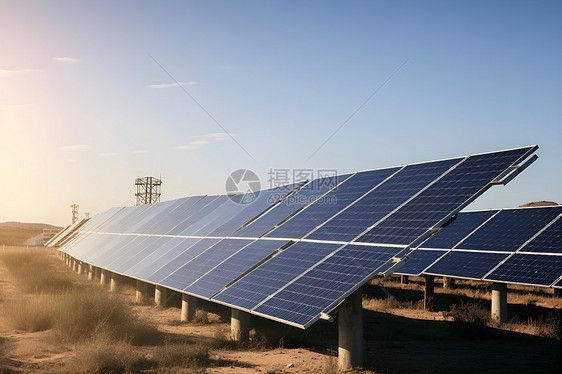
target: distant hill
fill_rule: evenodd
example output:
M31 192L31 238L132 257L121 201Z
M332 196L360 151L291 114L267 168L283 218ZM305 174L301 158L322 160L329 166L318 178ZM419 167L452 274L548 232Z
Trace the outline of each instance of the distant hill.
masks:
M24 245L27 240L42 234L44 229L60 229L61 227L50 225L48 224L36 223L4 222L6 223L0 223L0 245Z
M555 202L551 201L539 201L535 202L531 202L520 206L518 207L532 207L551 206L558 206L559 204Z

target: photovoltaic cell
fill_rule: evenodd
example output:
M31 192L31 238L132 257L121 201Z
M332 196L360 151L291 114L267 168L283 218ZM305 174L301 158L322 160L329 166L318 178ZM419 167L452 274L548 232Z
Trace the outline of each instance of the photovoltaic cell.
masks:
M390 213L453 166L461 162L462 158L409 165L404 168L342 212L307 236L308 239L325 240L350 241Z
M523 247L520 251L527 252L557 253L562 253L562 218L559 218L555 221L542 232ZM562 206L558 210L562 212Z
M557 208L553 208L546 207L542 208L532 208L510 209L502 210L457 246L456 248L482 250L505 251L515 251L547 224L551 222L561 211Z
M153 234L168 234L177 227L187 220L192 216L196 214L202 209L217 198L217 196L206 196L199 199L178 215L170 220L153 232Z
M395 272L396 274L418 276L428 267L440 257L448 251L442 250L433 250L415 249L410 256L409 260L401 267Z
M153 283L159 283L187 263L220 241L219 239L201 239L201 240L187 248L174 258L169 258L167 263L145 279Z
M135 249L130 251L119 258L110 264L114 271L120 273L124 273L125 270L138 263L153 252L158 250L161 247L168 241L172 239L168 237L148 237L145 241L139 244Z
M251 310L266 298L285 285L329 254L339 248L341 245L322 243L299 242L289 247L267 261L221 292L212 299L242 309Z
M334 190L325 195L323 199L310 205L283 224L265 236L267 237L288 238L300 239L329 219L397 171L401 168L389 168L386 169L362 172L357 173L340 185ZM330 240L338 240L334 238Z
M423 243L420 247L427 248L451 249L493 215L497 213L497 210L488 210L490 211L460 212L454 220Z
M288 322L303 328L318 319L321 313L363 281L401 249L394 247L381 247L354 245L348 245L336 251L332 256L322 261L313 268L257 307L254 311Z
M484 279L498 282L517 283L544 286L549 286L559 278L562 274L562 256L558 255L550 255L522 254L516 253Z
M226 286L235 280L240 276L267 258L284 245L287 241L265 240L258 240L246 246L221 263L198 280L185 289L186 292L206 298L210 298Z
M458 210L474 196L496 178L511 165L529 152L530 148L521 148L513 150L470 156L452 170L395 212L381 223L359 238L357 242L365 242L391 244L401 244L409 245L452 213Z
M336 187L340 182L345 180L352 175L348 174L346 175L329 177L316 179L301 188L299 191L285 199L265 214L248 226L234 233L233 236L240 237L259 237L293 214L300 209L311 203L323 195L330 190Z
M186 262L177 270L158 283L179 290L183 290L192 283L226 259L234 253L252 242L252 240L224 239L217 243L188 262Z
M126 271L128 273L132 276L138 279L148 279L148 277L157 271L162 267L169 263L179 255L184 252L200 240L201 239L189 238L172 238L156 251L146 257L141 261Z
M163 233L167 230L171 229L175 225L171 222L176 222L175 224L181 222L181 220L175 221L178 217L183 216L182 220L189 216L188 215L184 215L191 207L205 197L203 196L193 196L185 199L183 203L171 211L168 214L157 221L152 223L153 224L147 227L143 227L142 233L146 234L150 234ZM191 211L191 212L187 214L191 214L195 211Z
M208 196L206 200L210 200L207 204L177 225L171 229L165 234L169 235L185 235L182 233L188 231L188 228L216 209L225 202L228 198L225 194L220 196Z
M289 194L296 188L300 187L303 183L294 183L296 184L278 187L260 192L256 200L250 204L246 204L247 207L231 219L211 232L208 236L226 237L230 235L253 219L272 205Z
M451 251L444 256L436 263L423 273L442 276L446 276L475 279L481 279L499 263L509 256L509 254L497 253L458 251Z

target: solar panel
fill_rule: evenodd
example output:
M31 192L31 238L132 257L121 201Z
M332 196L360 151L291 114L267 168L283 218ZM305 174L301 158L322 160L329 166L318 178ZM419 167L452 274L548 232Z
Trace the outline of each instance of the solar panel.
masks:
M325 195L324 198L310 205L292 218L265 236L268 237L300 239L336 214L399 170L401 168L389 168L387 169L376 170L357 173L340 185L334 190Z
M252 204L235 204L226 196L199 196L145 206L121 208L100 215L87 224L62 248L83 261L134 278L194 295L303 328L307 327L318 319L322 313L331 313L343 299L383 269L390 271L395 267L394 256L411 251L410 247L422 241L432 228L441 225L498 179L508 178L511 165L537 148L527 147L519 149L467 157L364 172L341 176L338 186L320 186L322 179L311 181L312 192L298 184L262 191ZM459 274L446 276L482 277L510 254L488 251L453 251L429 267L433 270ZM461 215L447 227L458 227L457 233L446 234L446 228L425 243L451 243L473 231L479 219L485 219L492 213L482 213L478 219L463 219ZM415 251L402 269L426 267L445 251L429 251L422 248ZM537 234L535 239L547 243L555 241L555 235L544 230L544 238ZM540 225L534 221L529 229Z
M154 231L153 234L168 234L178 226L202 209L217 198L217 196L204 196L199 199L177 215L169 220L163 225Z
M159 282L163 285L178 290L183 290L192 283L219 264L234 253L252 242L252 240L224 239L214 245L189 261L183 263L181 267Z
M491 281L543 286L551 286L562 274L562 255L556 255L520 254L515 253L484 279Z
M463 239L468 236L471 232L475 230L487 220L495 214L498 213L498 210L489 210L487 211L480 211L460 213L457 216L452 222L422 243L419 247L426 248L435 248L450 249L454 247Z
M346 175L329 177L316 179L304 186L298 191L281 202L265 214L248 226L234 233L233 236L242 237L252 237L256 238L261 236L292 215L300 209L320 198L331 189L336 188L337 185L351 176L351 173Z
M451 251L444 256L436 263L423 272L426 274L461 278L476 279L481 279L499 263L508 257L509 254L500 253L484 252Z
M122 273L127 269L141 261L144 258L149 255L153 252L156 251L172 238L166 237L148 237L145 241L141 242L136 250L132 250L124 254L109 265L115 272Z
M220 241L220 239L201 239L194 244L188 247L174 258L169 257L166 264L162 266L157 270L146 278L149 281L153 283L160 283L164 279L190 261Z
M297 188L301 187L303 183L296 183L291 185L278 187L260 192L256 200L250 204L246 204L246 208L231 219L208 234L208 236L224 237L228 236L261 214L277 202L282 199Z
M172 222L176 222L176 224L182 221L176 221L177 217L183 216L182 220L183 219L187 217L186 212L202 199L205 197L203 196L194 196L185 198L183 203L171 211L166 215L160 219L154 222L149 227L143 227L142 233L148 234L152 234L165 233L165 230L169 230L173 226ZM189 214L193 214L192 210Z
M519 251L525 252L560 253L562 253L562 220L560 216L548 226L538 235L534 238ZM562 207L560 207L556 210L562 212Z
M266 259L288 242L281 240L257 240L236 252L189 286L184 290L190 293L205 298L210 298L223 288L228 285Z
M485 154L468 157L456 167L395 212L389 217L356 240L362 242L390 244L410 244L434 227L438 225L454 212L459 210L485 189L489 187L490 183L515 162L529 152L529 148L522 148L512 150Z
M200 240L195 238L182 238L176 237L167 242L161 247L127 270L125 272L138 279L148 279L148 277L169 263Z
M221 195L219 196L209 196L205 198L208 203L192 214L167 232L165 233L168 235L183 235L183 232L187 230L190 226L197 222L210 213L226 202L229 198L225 195Z
M351 241L366 230L409 199L449 169L460 162L462 158L409 165L402 169L369 193L355 202L345 210L305 237L310 239L323 240Z
M522 208L520 209L510 209L502 210L493 217L459 244L458 243L457 248L468 249L498 251L515 251L547 224L551 222L561 211L556 208Z
M401 267L396 271L396 274L418 276L428 267L440 257L448 251L442 250L432 250L416 249L410 254L407 262Z
M292 282L259 305L253 311L258 314L263 314L302 328L306 328L320 317L321 312L329 311L359 285L374 276L374 272L394 255L397 251L397 247L387 247L352 245L348 245L336 251L296 278Z
M341 246L337 244L303 242L299 242L289 247L267 261L221 292L212 299L244 310L251 310L261 302L328 255Z

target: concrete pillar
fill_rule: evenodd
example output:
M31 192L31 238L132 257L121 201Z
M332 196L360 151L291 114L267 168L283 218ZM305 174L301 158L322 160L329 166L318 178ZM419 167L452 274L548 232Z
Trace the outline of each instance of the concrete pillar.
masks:
M424 309L427 310L432 310L433 299L434 295L434 276L426 275L424 276L425 280L424 299Z
M450 277L443 277L443 288L446 289L453 289L454 287L454 278Z
M137 280L136 282L136 286L135 303L140 304L144 303L146 298L147 298L147 284L144 282Z
M363 366L363 321L362 298L361 288L347 298L340 307L338 313L339 317L338 324L338 368L343 371L350 369L354 366Z
M167 289L163 287L159 286L155 286L155 305L160 307L164 307L166 306L167 294Z
M553 296L556 297L562 297L562 289L558 288L553 288Z
M92 281L93 280L95 279L94 267L91 265L89 265L88 268L88 280Z
M103 269L101 269L100 282L101 285L107 285L109 281L109 274L107 270Z
M75 271L79 274L82 274L84 269L83 268L83 263L80 261L78 261L77 270Z
M110 275L110 292L117 292L118 290L119 282L118 277L120 276L116 275L118 274L112 273Z
M492 285L491 318L494 323L503 323L507 322L507 284L503 283L498 283L494 282Z
M245 342L249 340L249 327L250 323L249 318L250 317L249 313L233 308L231 308L231 336L234 341Z
M73 265L72 270L76 272L78 271L78 264L79 262L75 259L73 259Z
M406 275L401 275L400 278L401 284L408 284L409 282L408 276Z
M181 315L181 322L187 322L193 320L196 310L196 298L190 295L184 294L182 294Z

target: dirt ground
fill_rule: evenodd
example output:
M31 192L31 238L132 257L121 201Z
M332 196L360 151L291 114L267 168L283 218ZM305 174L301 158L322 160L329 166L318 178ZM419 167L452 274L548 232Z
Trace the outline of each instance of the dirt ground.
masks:
M531 327L533 318L550 313L560 313L562 301L549 295L550 290L543 291L520 287L509 294L509 307L510 319L519 321L499 328L461 324L454 322L444 313L453 305L485 298L481 303L490 304L486 286L475 282L460 283L454 291L444 290L437 285L433 313L416 308L416 302L422 299L422 284L420 280L402 286L397 280L385 279L372 282L364 288L365 299L364 322L365 348L365 368L357 371L372 373L518 373L522 372L543 373L562 372L562 346L557 339L539 336ZM305 331L253 316L251 321L254 344L246 348L212 350L213 360L222 364L206 369L207 373L334 373L337 353L337 314L334 322L320 321ZM153 322L173 339L180 341L207 339L229 333L229 309L209 302L200 302L199 306L208 312L209 324L179 323L181 298L177 295L171 298L168 308L157 308L151 305L132 306L142 318ZM62 350L56 345L47 344L49 331L33 333L15 331L2 322L0 326L0 337L11 349L4 372L41 372L58 367L73 355L72 349ZM2 299L17 297L17 290L5 267L0 262L0 295ZM368 300L381 300L388 297L378 284L399 301L413 301L411 308L373 306ZM126 283L119 290L132 304L134 289L132 282ZM88 283L86 276L74 274L75 282ZM59 271L70 272L62 262Z

